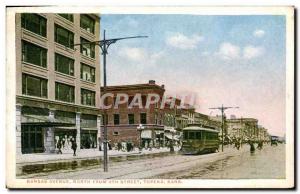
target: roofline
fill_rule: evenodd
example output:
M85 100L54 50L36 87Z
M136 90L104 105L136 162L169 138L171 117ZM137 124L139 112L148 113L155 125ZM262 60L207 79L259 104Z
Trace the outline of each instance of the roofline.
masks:
M108 86L106 87L106 91L122 90L135 89L144 89L153 88L158 89L164 91L166 90L163 87L156 84L150 84L146 83L148 84L138 84L126 85L122 85ZM100 91L103 91L103 87L104 89L103 85L100 89L102 90Z

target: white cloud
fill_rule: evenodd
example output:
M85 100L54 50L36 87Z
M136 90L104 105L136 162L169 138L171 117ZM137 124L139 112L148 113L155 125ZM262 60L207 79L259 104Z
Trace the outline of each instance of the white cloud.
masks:
M132 62L141 62L145 64L153 64L162 57L165 55L164 51L157 52L151 53L147 50L143 48L135 47L124 47L119 49L118 54L123 60L126 60Z
M243 58L248 59L250 59L262 56L264 54L265 50L263 47L257 47L249 45L245 47L244 46L243 53Z
M119 50L119 54L120 56L128 59L132 61L141 61L145 59L146 59L147 55L146 50L142 48L134 47L124 47Z
M227 60L236 59L240 57L240 47L235 45L228 42L225 42L220 45L219 49L216 54L222 58L222 59Z
M260 38L264 36L265 35L265 31L264 30L260 30L258 29L253 32L253 36L256 37Z
M215 54L220 57L224 60L244 59L247 60L255 58L262 56L265 52L265 50L263 47L259 46L255 47L257 46L248 45L242 48L241 48L238 46L228 42L225 42L220 45L219 49Z
M166 39L166 44L173 47L178 48L183 50L194 49L196 48L198 43L204 40L204 37L202 36L197 35L193 35L190 37L184 35L180 33L177 33L171 36Z

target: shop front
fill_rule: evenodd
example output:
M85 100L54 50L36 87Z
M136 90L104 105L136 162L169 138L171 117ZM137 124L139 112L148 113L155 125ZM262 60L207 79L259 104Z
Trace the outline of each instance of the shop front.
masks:
M97 129L92 130L82 129L81 132L81 149L88 149L97 148Z
M21 150L23 154L30 153L39 153L44 152L44 146L43 129L41 126L29 125L23 125L21 131Z

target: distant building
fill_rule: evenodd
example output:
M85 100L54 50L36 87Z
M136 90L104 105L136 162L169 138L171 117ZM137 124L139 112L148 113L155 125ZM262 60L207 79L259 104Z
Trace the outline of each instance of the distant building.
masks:
M230 137L236 137L246 139L256 139L259 137L258 120L253 118L242 118L238 119L228 119L226 120L227 128L227 135Z
M221 121L214 119L213 119L208 115L203 114L198 112L195 112L195 122L196 124L200 124L201 126L215 129L220 131L221 129Z
M70 148L70 140L75 139L79 148L97 148L97 139L100 135L100 120L101 118L99 106L100 92L100 71L99 48L88 44L74 48L74 43L84 43L99 40L100 36L100 19L98 15L92 14L64 14L42 13L19 13L15 15L16 68L16 119L17 153L21 154L43 152L54 152L59 138L64 143L64 147Z

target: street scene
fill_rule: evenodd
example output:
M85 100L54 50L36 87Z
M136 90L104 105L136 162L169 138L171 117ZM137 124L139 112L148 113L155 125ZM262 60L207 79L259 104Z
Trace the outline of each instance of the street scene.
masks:
M21 178L59 179L254 179L258 178L263 179L285 179L285 145L281 144L276 146L265 145L264 148L253 153L250 153L249 145L245 145L239 150L230 146L226 147L225 151L221 153L213 153L205 155L192 155L186 156L179 153L170 153L166 150L156 150L152 152L146 152L142 154L136 153L115 155L111 154L109 167L110 173L103 172L103 157L97 157L86 159L68 160L64 160L60 162L55 162L51 161L40 164L18 165L18 172L17 176ZM277 159L272 161L272 165L269 164L268 160L273 157Z
M15 14L16 76L15 132L16 136L16 179L70 179L74 180L119 179L175 179L179 181L185 179L286 179L287 132L286 117L286 19L284 15L223 15L163 14L108 14L82 13L41 13L21 12Z

